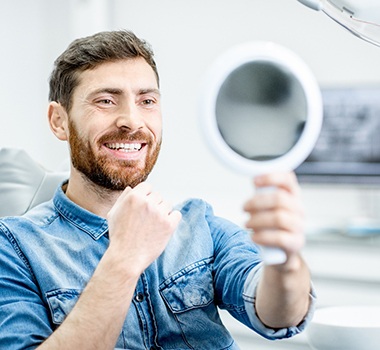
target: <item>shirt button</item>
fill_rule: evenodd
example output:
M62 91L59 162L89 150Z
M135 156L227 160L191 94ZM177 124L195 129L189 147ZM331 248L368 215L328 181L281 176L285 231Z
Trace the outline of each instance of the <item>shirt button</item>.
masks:
M144 294L139 292L139 293L136 294L135 299L137 302L142 302L144 299Z

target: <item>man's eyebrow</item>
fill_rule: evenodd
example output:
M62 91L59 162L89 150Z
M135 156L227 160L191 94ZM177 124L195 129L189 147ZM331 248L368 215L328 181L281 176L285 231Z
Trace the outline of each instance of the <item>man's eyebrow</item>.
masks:
M100 88L95 90L90 93L90 96L95 96L99 94L105 93L115 95L121 95L123 93L122 89L114 88Z
M160 96L161 94L160 90L156 88L148 88L146 89L140 89L139 92L140 95L152 93Z
M100 88L96 90L95 90L90 93L90 96L95 96L99 94L105 93L115 95L121 95L125 92L121 89L117 88ZM160 90L156 88L144 88L138 90L138 95L142 95L152 93L157 95L160 96L161 94Z

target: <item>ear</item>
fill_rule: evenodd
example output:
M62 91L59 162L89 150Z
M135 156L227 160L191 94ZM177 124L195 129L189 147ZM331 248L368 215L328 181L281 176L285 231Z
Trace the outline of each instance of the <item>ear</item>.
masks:
M49 103L48 110L48 118L50 127L52 131L58 139L64 141L68 140L68 116L66 110L57 102L54 101Z

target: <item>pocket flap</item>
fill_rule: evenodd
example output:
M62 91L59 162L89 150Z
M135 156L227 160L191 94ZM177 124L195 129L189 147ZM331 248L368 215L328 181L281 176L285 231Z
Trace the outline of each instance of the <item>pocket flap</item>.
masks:
M206 306L213 302L214 296L212 272L212 266L208 260L202 260L186 267L162 283L160 287L160 291L161 295L171 310L175 313L179 313L191 309Z
M46 293L47 300L49 305L52 316L52 319L55 324L61 324L73 308L78 300L82 290L70 289L56 289L58 290L51 291Z

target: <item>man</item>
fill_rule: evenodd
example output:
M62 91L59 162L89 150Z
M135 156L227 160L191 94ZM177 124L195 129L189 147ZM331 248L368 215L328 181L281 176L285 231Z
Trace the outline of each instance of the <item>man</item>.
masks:
M245 203L245 210L251 215L246 227L255 230L254 240L258 243L283 248L287 255L287 262L281 265L263 267L257 249L243 229L214 215L209 205L200 200L190 200L173 209L145 180L155 164L160 148L162 134L159 79L152 52L147 44L127 30L101 33L74 41L56 61L50 80L50 103L48 113L51 129L58 139L68 141L71 157L71 174L68 182L59 187L52 201L37 206L22 217L9 217L0 221L0 236L2 251L0 258L0 348L15 349L114 349L238 349L218 316L217 307L226 309L236 318L268 339L287 338L301 331L310 317L313 303L308 270L299 253L303 244L302 219L298 185L293 174L273 174L257 178L256 186L278 186L278 192L258 195Z

